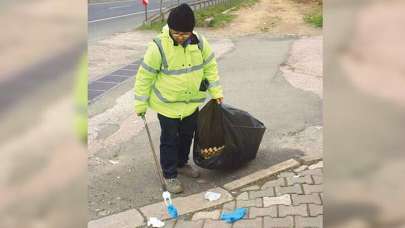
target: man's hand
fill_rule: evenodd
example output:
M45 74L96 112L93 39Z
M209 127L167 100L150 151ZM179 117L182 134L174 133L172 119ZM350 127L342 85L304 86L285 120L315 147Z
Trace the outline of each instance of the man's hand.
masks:
M223 102L224 98L222 97L218 98L215 99L218 104L224 103Z
M137 113L137 116L142 117L146 116L145 115L145 112L141 112L143 113Z

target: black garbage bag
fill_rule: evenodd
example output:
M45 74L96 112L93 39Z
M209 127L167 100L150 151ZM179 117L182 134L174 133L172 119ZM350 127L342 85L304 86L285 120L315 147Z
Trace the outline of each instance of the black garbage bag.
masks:
M199 114L197 128L194 140L193 153L194 163L203 168L210 169L236 169L255 158L264 133L266 129L264 124L246 112L224 104L219 105L213 99L202 108Z

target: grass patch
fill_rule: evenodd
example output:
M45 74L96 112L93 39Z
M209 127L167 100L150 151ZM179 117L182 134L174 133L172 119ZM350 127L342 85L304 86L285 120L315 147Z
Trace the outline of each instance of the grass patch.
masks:
M323 26L323 20L322 7L318 7L312 11L308 14L304 16L304 21L318 28L322 28Z
M259 0L230 0L231 3L227 2L223 4L219 4L195 11L196 23L196 27L215 27L213 28L221 27L232 21L235 17L235 15L232 15L229 11L226 15L221 13L232 8L231 11L241 9L239 8L253 6ZM159 21L149 24L145 24L138 28L141 30L149 30L160 31L167 21ZM209 18L213 18L209 22L205 20Z
M195 13L196 19L196 26L201 27L207 26L210 27L219 27L224 25L232 20L235 16L228 13L229 14L223 14L221 13L229 8L223 5L218 5L216 6L212 6L205 9L199 10ZM210 22L205 20L208 19L211 18Z
M195 12L197 22L197 26L202 27L206 26L211 27L221 27L232 21L236 16L228 12L226 15L221 13L229 9L237 10L243 7L249 7L254 5L258 0L230 0L231 3L228 2L224 4L220 4L213 6L208 7L204 9L198 10ZM212 20L207 23L205 20L212 17Z
M137 29L141 30L151 30L159 32L161 31L164 25L166 25L166 21L160 21L160 20L153 23L150 23L144 24Z

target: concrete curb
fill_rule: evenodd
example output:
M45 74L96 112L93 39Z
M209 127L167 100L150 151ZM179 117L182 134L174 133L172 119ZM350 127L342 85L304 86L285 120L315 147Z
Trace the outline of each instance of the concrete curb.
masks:
M204 198L205 192L202 192L188 196L184 197L178 197L173 199L173 205L175 205L178 210L179 216L213 207L218 206L233 200L233 196L230 193L223 189L218 187L213 189L207 190L213 192L220 193L221 195L220 199L210 202ZM155 217L159 218L163 220L170 218L166 211L166 207L163 202L157 203L140 208L140 210L145 217L147 218L151 217Z
M209 202L204 199L204 192L199 193L184 197L173 198L173 202L177 209L178 209L179 215L183 215L199 211L218 206L233 200L234 198L229 191L237 189L287 170L293 169L301 165L307 164L322 160L322 156L307 156L299 159L290 159L274 165L266 169L260 170L247 176L224 185L224 189L220 187L208 190L214 192L221 193L221 197L218 201ZM157 203L148 205L138 209L132 209L95 220L90 221L88 224L88 228L125 228L142 226L146 224L146 219L150 217L157 217L163 220L169 219L163 202L159 202Z
M293 159L289 159L289 160L279 163L270 167L266 169L261 170L244 177L224 185L224 188L230 191L233 190L240 188L249 184L255 182L273 175L288 169L291 169L299 166L300 164L299 162Z
M108 216L95 220L90 221L88 224L88 228L129 228L141 226L145 224L144 218L137 209L131 209L126 211L115 214Z
M301 164L306 165L323 160L322 156L320 155L308 155L295 159L301 163Z

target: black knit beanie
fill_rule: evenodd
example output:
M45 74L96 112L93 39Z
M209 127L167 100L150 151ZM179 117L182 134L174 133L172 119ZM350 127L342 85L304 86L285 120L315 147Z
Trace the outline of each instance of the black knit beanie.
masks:
M183 32L192 32L194 28L195 24L195 19L194 14L192 10L188 4L183 3L177 7L171 10L171 11L167 20L168 27L176 31Z

